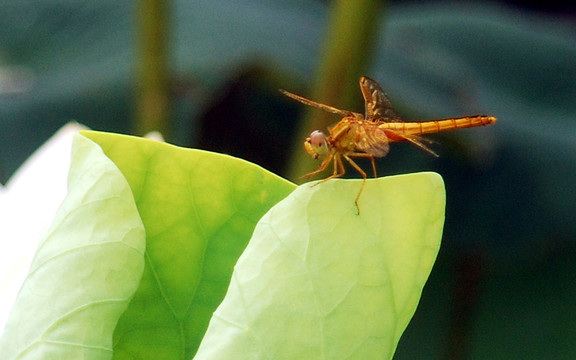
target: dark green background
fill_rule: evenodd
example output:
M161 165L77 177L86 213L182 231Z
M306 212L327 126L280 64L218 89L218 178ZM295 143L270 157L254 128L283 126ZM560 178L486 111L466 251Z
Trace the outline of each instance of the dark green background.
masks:
M390 155L378 163L381 175L430 170L439 172L445 179L448 197L444 243L417 313L401 342L395 359L469 358L474 359L572 359L576 351L573 334L576 330L576 266L576 224L574 220L576 197L576 35L573 14L537 12L496 3L392 3L381 16L382 23L372 64L366 74L382 83L404 119L423 119L485 113L500 119L493 127L435 136L439 160L407 145L393 145ZM173 1L171 39L175 134L167 134L174 143L224 152L250 160L281 175L292 151L289 143L302 107L282 97L276 90L280 87L305 95L315 73L322 46L328 8L325 2L297 0ZM135 1L18 1L0 0L0 181L4 183L29 154L65 123L73 119L97 130L129 133L133 119ZM358 92L358 107L354 111L363 109Z

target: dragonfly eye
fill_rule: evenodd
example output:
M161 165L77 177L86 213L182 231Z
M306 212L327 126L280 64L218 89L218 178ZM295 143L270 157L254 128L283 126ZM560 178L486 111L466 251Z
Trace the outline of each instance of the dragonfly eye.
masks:
M310 138L310 143L313 147L317 147L320 148L326 145L326 137L321 131L315 130L310 135L309 140Z
M320 131L314 130L306 140L304 144L306 150L308 154L316 159L324 155L328 152L328 148L326 139L326 135Z

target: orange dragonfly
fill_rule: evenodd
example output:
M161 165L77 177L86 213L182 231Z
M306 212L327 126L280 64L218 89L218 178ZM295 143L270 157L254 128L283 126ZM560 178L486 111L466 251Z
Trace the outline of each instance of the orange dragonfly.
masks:
M285 95L306 105L312 106L343 117L334 127L330 128L328 136L319 130L313 131L304 143L305 151L315 159L324 158L319 167L314 171L303 176L310 178L322 172L332 163L334 168L332 174L319 183L341 177L346 173L342 157L355 169L360 173L364 180L355 201L356 207L365 185L367 174L352 158L367 158L371 161L374 177L377 177L375 158L385 157L389 151L389 142L408 141L431 154L437 157L436 153L425 144L426 140L420 135L462 128L466 128L489 125L495 123L497 119L491 116L479 115L418 122L404 122L394 111L391 103L386 94L375 80L362 76L359 82L361 91L365 101L365 115L340 109L313 101L284 90L279 90Z

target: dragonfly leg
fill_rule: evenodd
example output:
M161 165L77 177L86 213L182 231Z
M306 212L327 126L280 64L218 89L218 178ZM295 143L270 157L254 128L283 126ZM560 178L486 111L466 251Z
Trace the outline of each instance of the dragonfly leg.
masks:
M353 161L349 155L343 155L344 157L349 163L352 166L362 175L363 179L363 181L360 190L357 195L355 201L355 205L357 209L357 213L359 216L360 212L358 202L361 195L363 191L367 178L367 174ZM358 157L370 157L368 156L356 156ZM369 155L367 154L361 154L364 155ZM353 153L352 156L355 156Z
M300 177L304 179L304 177L309 179L325 170L334 158L334 154L329 154L322 162L318 168L314 171L304 175Z
M369 158L371 162L374 178L377 178L377 171L375 162L375 158L373 155L365 153L358 153L354 152L352 153L348 153L347 155L348 157Z
M325 182L332 179L342 177L345 173L345 169L341 158L339 154L335 154L334 156L333 154L333 165L334 169L332 175L322 180L315 184L314 185L314 186Z
M339 172L339 167L341 163L340 157L338 156L334 156L333 165L333 171L332 178L337 177L337 176Z

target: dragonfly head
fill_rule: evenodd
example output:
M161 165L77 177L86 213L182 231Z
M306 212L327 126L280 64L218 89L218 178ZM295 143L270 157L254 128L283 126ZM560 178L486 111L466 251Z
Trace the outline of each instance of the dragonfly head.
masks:
M304 143L304 146L307 153L315 159L317 159L321 156L323 156L327 154L329 150L328 145L325 134L318 130L314 130L309 136Z

